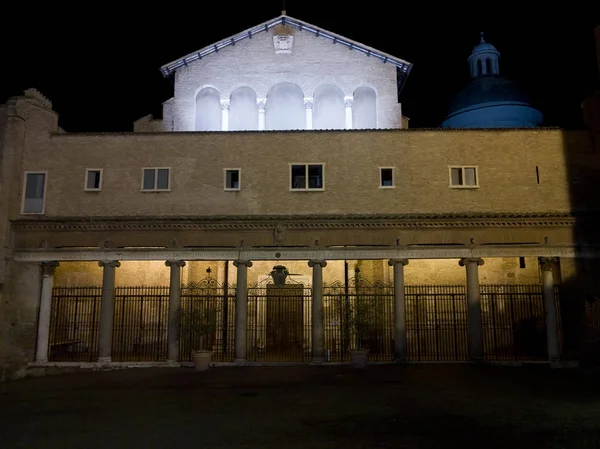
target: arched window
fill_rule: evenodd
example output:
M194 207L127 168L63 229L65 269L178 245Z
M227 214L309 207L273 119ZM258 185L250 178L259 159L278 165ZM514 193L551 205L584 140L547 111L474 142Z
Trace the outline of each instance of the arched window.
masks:
M266 122L265 126L267 130L287 130L306 129L306 115L304 103L304 95L300 87L292 83L286 82L282 82L272 87L267 95L266 110Z
M353 129L373 129L377 128L377 100L375 91L369 87L360 87L354 92L352 110Z
M248 130L258 130L258 115L257 96L254 90L249 87L241 87L233 91L231 95L229 115L229 131Z
M344 93L340 88L334 85L323 85L318 88L314 94L313 121L313 129L345 129L345 110Z
M196 100L195 129L197 131L221 131L221 126L222 114L221 109L220 94L215 88L210 87L200 90L197 95Z
M490 75L491 74L493 73L492 66L492 62L488 57L486 60L486 74Z
M482 62L479 58L477 61L477 75L480 76L483 74Z

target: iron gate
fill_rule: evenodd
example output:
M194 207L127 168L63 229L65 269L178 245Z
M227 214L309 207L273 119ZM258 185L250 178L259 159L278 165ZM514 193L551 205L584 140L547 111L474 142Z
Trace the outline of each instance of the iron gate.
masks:
M112 353L112 360L121 362L130 361L154 361L167 360L167 345L169 290L169 286L127 286L115 288Z
M407 360L424 361L459 361L468 359L468 331L466 289L465 285L406 285L405 290L405 303L407 346Z
M272 277L251 286L248 291L247 357L250 362L300 362L311 361L311 289L291 279L284 279L276 284Z
M48 355L49 361L69 361L92 362L96 361L98 356L98 338L102 287L53 287Z

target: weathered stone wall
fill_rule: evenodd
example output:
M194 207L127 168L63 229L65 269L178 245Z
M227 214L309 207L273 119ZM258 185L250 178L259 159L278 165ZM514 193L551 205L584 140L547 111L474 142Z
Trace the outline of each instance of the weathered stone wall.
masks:
M571 208L565 152L590 147L586 133L554 130L432 131L409 131L338 132L186 133L107 135L57 135L27 147L19 176L26 170L46 170L48 174L45 217L170 216L346 214L419 214L524 213L569 212ZM290 163L324 163L324 191L290 191ZM171 167L170 191L149 193L141 191L143 167ZM466 189L449 188L449 165L478 165L479 187ZM102 192L84 192L85 168L104 168ZM241 191L224 191L224 168L241 168ZM379 167L395 167L396 189L379 189ZM587 161L589 167L600 166L598 158L591 153L578 162ZM21 197L12 204L11 219L20 217Z

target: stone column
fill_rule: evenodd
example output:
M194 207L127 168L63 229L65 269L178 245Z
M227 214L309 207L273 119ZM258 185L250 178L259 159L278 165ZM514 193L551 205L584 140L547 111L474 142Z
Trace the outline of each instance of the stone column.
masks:
M247 279L247 269L252 266L252 261L247 261L240 260L232 262L237 269L236 291L235 310L235 319L234 360L237 365L245 365L247 362L247 312L248 302Z
M101 305L100 317L99 340L99 350L98 363L111 363L111 357L113 332L114 310L115 271L116 268L120 266L120 261L101 261L97 264L103 268L103 279Z
M352 111L353 101L353 97L345 97L345 113L346 129L352 129L353 127L353 116Z
M306 129L308 130L312 130L313 128L313 98L305 97L304 100L306 115Z
M52 294L55 270L59 266L59 262L51 261L41 263L42 273L42 282L40 298L36 353L36 362L41 363L48 362L48 353L50 326Z
M483 359L483 349L482 328L480 291L478 273L478 267L483 265L484 261L479 258L465 258L460 260L459 264L466 267L467 287L467 304L468 326L469 348L469 359L477 361Z
M322 260L309 260L308 265L313 268L311 317L312 343L312 363L322 363L324 360L324 335L323 312L323 277L322 270L328 263Z
M227 99L225 100L221 100L221 108L222 112L221 129L223 131L228 131L229 129L229 115L230 101L231 100Z
M266 126L266 119L265 121L266 113L266 99L259 99L257 100L258 112L258 130L260 131L264 131Z
M405 301L404 266L408 264L408 259L392 259L388 261L389 265L394 267L394 317L395 339L395 361L401 362L406 360L406 349L407 345L406 330Z
M179 357L179 343L180 321L181 299L181 268L185 266L185 262L181 260L169 260L165 262L166 266L170 267L169 307L168 310L168 351L167 362L177 363Z
M558 362L560 358L559 336L556 304L554 292L554 283L552 270L556 263L557 258L550 258L540 257L539 262L542 273L543 291L543 297L545 314L547 341L547 347L548 357L550 362Z

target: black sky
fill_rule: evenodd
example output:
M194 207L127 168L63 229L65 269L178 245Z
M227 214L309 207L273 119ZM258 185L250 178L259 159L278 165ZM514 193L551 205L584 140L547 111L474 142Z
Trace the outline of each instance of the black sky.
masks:
M184 3L143 3L135 7L88 3L79 9L51 6L12 5L7 10L2 57L2 80L0 84L0 103L30 87L35 87L51 100L60 117L60 125L68 132L131 131L133 121L149 113L160 115L161 103L172 96L172 84L158 71L161 65L279 15L282 7L281 0L264 0L252 2L189 3L189 13L182 12ZM600 9L588 1L586 7L544 11L540 9L529 12L507 6L504 10L482 1L472 8L441 7L436 3L423 3L416 6L394 1L373 1L355 4L345 1L286 0L287 14L411 62L415 64L402 94L403 111L411 120L410 127L438 127L451 99L470 80L466 59L478 41L480 30L485 32L486 40L496 46L501 53L500 68L503 76L520 81L537 100L545 116L544 125L571 128L581 128L580 102L600 85L594 49L593 29L600 21Z

